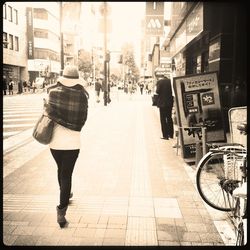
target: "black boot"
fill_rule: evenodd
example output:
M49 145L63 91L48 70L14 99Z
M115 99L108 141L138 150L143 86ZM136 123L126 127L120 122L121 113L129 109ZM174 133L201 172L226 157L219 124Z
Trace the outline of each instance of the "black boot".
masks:
M67 221L65 217L66 213L68 207L67 206L61 209L57 206L56 208L57 212L57 221L61 228L65 227L65 226L67 223Z

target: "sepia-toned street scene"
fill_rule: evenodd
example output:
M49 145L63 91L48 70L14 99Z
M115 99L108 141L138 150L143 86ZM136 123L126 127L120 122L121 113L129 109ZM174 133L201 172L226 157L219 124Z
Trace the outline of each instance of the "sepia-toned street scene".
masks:
M3 114L3 162L2 174L3 192L2 246L11 248L22 246L120 246L241 246L247 244L247 118L246 7L245 2L53 2L6 2L2 3L3 19L3 59L2 92Z

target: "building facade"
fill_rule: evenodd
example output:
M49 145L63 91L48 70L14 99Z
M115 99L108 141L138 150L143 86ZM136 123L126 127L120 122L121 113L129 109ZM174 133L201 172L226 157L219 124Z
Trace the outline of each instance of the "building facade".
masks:
M7 83L12 80L14 81L14 92L18 91L17 90L17 85L18 81L23 80L28 80L27 59L27 49L26 26L26 10L22 3L16 2L5 2L3 5L3 78L6 79Z
M52 2L45 5L40 2L33 3L29 1L29 7L26 8L27 26L27 46L28 64L29 78L32 83L38 77L44 77L48 82L53 81L59 75L60 71L60 56L61 48L60 35L60 31L59 4L55 2Z
M232 107L246 105L246 33L246 7L244 3L231 2L227 3L223 2L172 2L171 30L165 43L164 46L169 47L172 60L172 69L175 76L182 76L201 73L218 71L218 79L219 89L224 120L228 121L228 110ZM228 122L225 121L226 130L229 131Z

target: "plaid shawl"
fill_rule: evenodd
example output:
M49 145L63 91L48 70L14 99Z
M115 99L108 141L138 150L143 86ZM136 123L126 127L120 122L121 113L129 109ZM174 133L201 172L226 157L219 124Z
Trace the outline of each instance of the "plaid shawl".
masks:
M46 106L46 111L49 117L57 123L67 128L77 131L81 131L81 129L85 123L87 119L88 105L88 94L86 90L82 86L72 87L68 87L58 84L49 90L48 103Z

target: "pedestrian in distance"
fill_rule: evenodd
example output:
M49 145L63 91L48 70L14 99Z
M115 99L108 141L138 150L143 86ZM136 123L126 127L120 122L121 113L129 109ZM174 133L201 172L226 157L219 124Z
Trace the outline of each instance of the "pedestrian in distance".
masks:
M102 89L102 82L101 78L98 78L96 82L95 80L95 88L96 98L96 102L99 103L100 101L100 93Z
M7 83L6 78L3 78L3 93L4 95L8 94L6 93L7 87Z
M160 118L162 134L162 139L168 140L169 138L173 138L173 127L172 112L173 104L174 98L173 100L171 81L167 76L166 74L165 74L162 79L158 79L156 86L156 92L158 95L158 99L157 106L159 109L160 114Z
M142 81L139 86L140 88L141 96L143 93L144 83Z
M133 90L133 86L132 81L129 81L128 84L128 90L130 98L131 101L132 98Z
M14 82L12 79L8 84L9 95L13 95L13 90Z
M59 77L56 84L52 85L48 88L48 98L45 109L51 119L55 122L52 140L49 145L51 153L57 165L57 177L60 191L59 204L56 208L57 212L57 222L61 228L65 227L68 223L65 217L69 202L73 195L71 191L72 183L72 175L76 161L80 152L80 132L87 119L89 93L85 90L86 82L81 78L79 78L79 73L77 67L68 65L63 69L63 75Z
M23 84L22 80L19 80L18 83L18 90L17 94L22 94L23 92Z
M24 79L23 84L24 92L27 92L27 86L28 86L26 81Z

